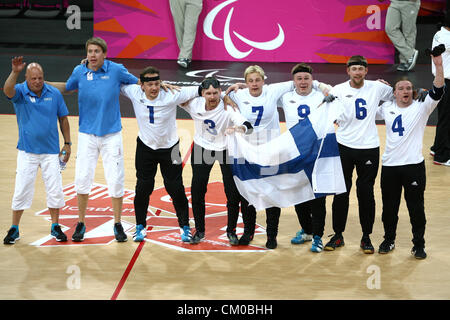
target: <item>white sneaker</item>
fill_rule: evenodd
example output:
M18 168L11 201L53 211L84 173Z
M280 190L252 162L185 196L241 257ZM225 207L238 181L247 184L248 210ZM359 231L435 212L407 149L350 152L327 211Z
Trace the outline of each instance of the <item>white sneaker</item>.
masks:
M439 162L435 160L433 162L434 164L439 165L449 166L450 168L450 159L445 162Z
M412 70L415 66L418 57L419 51L415 49L414 52L414 54L408 59L407 66L407 71L408 71Z

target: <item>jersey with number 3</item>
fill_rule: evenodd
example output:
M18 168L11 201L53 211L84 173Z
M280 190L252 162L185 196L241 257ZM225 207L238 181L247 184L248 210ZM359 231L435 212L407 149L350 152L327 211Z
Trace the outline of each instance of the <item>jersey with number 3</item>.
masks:
M386 124L386 142L385 151L382 157L382 162L383 166L396 166L421 163L424 159L422 152L424 131L429 117L432 112L436 107L439 101L433 100L428 94L424 102L413 101L413 103L407 107L399 107L395 101L389 101L384 103L379 109L377 113L377 119L384 119Z
M125 85L121 87L121 93L130 99L133 105L136 118L138 123L139 131L138 135L142 142L153 150L165 148L169 148L176 144L179 140L177 131L176 120L176 111L177 105L198 96L198 86L182 87L180 90L173 93L168 91L161 90L158 96L153 100L149 100L139 85Z
M195 132L193 140L198 145L208 150L221 151L226 150L226 139L225 132L227 128L241 125L247 121L239 112L233 110L229 105L225 111L223 101L221 100L218 106L212 110L205 110L205 98L199 97L190 101L184 108L191 116L194 121Z
M336 120L338 127L336 134L337 142L350 148L361 149L369 149L379 147L379 140L378 133L375 121L376 114L380 101L387 101L393 99L392 89L391 87L379 81L364 80L364 85L360 88L352 88L349 81L334 86L330 93L337 97L341 103L342 107Z

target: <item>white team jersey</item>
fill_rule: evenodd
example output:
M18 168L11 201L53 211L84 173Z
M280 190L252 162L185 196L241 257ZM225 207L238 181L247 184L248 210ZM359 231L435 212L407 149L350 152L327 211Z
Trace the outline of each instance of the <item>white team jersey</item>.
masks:
M121 93L130 99L132 102L139 129L138 135L142 142L153 150L165 148L169 148L176 144L179 139L177 134L176 117L176 111L177 105L198 96L198 86L182 87L180 91L172 93L161 90L157 98L150 101L142 90L140 85L134 84L132 85L125 85L121 87Z
M284 94L281 99L282 107L284 111L286 123L287 128L289 129L306 117L312 112L323 102L324 96L322 92L313 89L311 93L306 96L301 96L294 90Z
M247 137L250 141L262 143L271 140L280 134L279 116L277 108L277 104L280 97L285 93L293 90L294 88L293 81L287 81L263 86L261 94L257 97L253 97L250 93L248 88L239 90L236 92L232 92L228 95L239 107L241 114L250 122L253 127L253 133Z
M233 110L230 106L225 111L223 101L221 100L218 106L212 110L205 110L205 99L201 96L190 101L190 103L184 108L191 116L194 121L195 132L193 141L198 145L208 150L221 151L226 149L226 139L225 132L227 128L234 126L239 126L247 121L240 113Z
M432 43L432 48L433 48L441 44L445 44L446 50L442 55L444 71L444 76L446 79L450 79L450 31L445 28L446 27L441 27L441 29L434 35ZM433 75L435 75L436 69L436 68L432 60L431 59L432 71Z
M387 166L396 166L421 163L424 159L422 153L422 149L424 132L429 116L436 107L439 101L433 100L428 94L424 102L413 101L411 105L405 108L398 107L395 101L389 101L384 103L378 110L377 115L377 119L384 119L386 124L386 145L384 154L382 156L382 165Z
M338 128L336 132L337 142L350 148L361 149L367 149L379 147L379 139L375 121L376 114L380 101L388 101L393 99L393 92L391 87L379 81L364 80L364 86L358 89L351 87L349 81L334 86L330 93L339 98L341 107L338 113L337 119Z

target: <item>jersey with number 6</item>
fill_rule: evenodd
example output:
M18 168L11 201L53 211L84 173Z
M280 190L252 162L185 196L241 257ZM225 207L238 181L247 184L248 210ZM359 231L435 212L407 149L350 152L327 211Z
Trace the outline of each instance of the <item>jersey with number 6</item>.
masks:
M386 124L386 142L385 151L382 157L382 162L383 166L396 166L421 163L424 159L422 152L423 140L424 133L428 118L437 105L439 101L433 100L428 94L424 102L413 101L411 105L403 108L398 106L395 101L389 101L382 104L377 113L377 119L384 119Z
M227 128L234 126L239 126L248 121L238 112L233 110L229 105L225 111L223 101L221 100L218 106L212 110L205 110L205 98L199 97L190 101L184 108L191 116L194 121L195 132L193 141L198 145L208 150L221 151L226 149L226 139L225 132Z
M172 92L161 90L157 98L153 100L149 100L139 85L125 85L121 87L121 93L130 99L132 103L138 124L139 130L138 135L142 142L153 150L165 148L169 148L176 144L179 140L177 131L176 120L176 111L177 105L198 96L198 86L183 87L178 91Z
M389 86L379 81L365 80L363 86L357 89L351 87L349 81L334 86L330 93L338 97L342 105L337 121L338 127L336 134L337 142L350 148L361 149L369 149L379 147L379 139L375 121L376 114L380 101L387 101L393 99L392 88Z
M295 90L289 92L284 94L281 99L282 107L284 111L287 129L289 129L302 120L307 117L310 113L315 111L322 102L324 98L323 93L314 89L306 96L299 95Z

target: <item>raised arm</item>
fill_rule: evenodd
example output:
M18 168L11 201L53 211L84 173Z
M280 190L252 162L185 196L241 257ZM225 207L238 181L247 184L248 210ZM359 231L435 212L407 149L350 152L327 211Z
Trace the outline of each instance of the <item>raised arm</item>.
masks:
M6 80L3 89L5 94L8 98L12 98L14 97L16 92L15 90L15 86L17 82L17 80L20 74L23 70L25 68L26 64L27 63L23 62L23 58L24 57L20 56L18 57L14 57L12 60L12 69L10 74Z
M444 74L443 68L442 55L437 56L433 56L431 55L433 62L436 68L436 72L433 84L436 88L441 88L443 87L445 83Z

